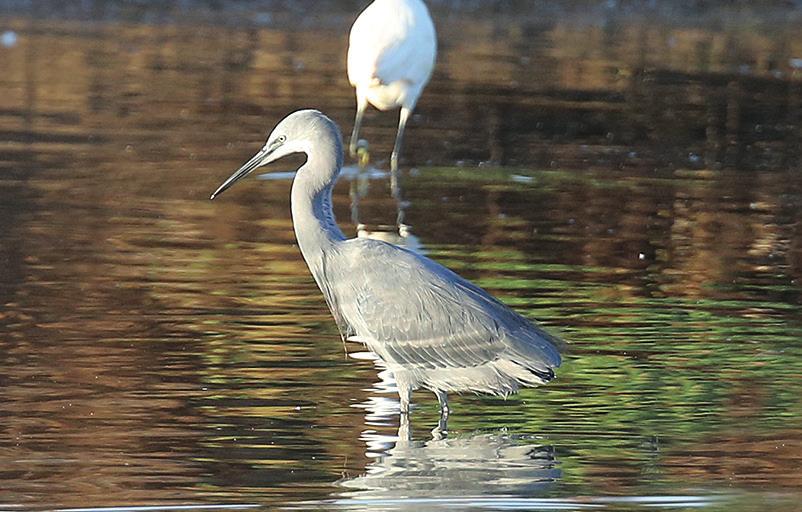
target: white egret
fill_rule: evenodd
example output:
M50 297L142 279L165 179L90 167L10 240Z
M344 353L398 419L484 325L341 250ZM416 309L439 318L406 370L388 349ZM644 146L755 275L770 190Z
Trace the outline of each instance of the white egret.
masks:
M352 26L347 57L347 70L349 80L356 92L356 115L349 150L352 157L356 157L358 137L364 113L369 103L381 111L401 107L396 139L391 156L391 170L395 177L406 124L424 87L428 82L435 64L437 45L434 25L426 5L420 0L375 0L361 13Z

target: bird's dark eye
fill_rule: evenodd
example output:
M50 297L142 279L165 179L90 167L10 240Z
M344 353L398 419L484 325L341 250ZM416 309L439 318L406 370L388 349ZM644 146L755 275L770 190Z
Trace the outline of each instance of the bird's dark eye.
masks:
M275 140L279 143L283 143L285 142L287 138L285 135L281 135Z

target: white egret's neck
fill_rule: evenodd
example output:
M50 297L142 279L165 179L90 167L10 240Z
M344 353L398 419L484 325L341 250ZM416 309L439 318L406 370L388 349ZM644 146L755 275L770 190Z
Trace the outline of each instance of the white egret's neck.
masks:
M314 274L325 252L346 239L336 222L332 209L332 189L339 173L341 158L335 151L329 153L309 150L307 163L299 169L293 183L291 197L291 204L294 230L301 251L308 265Z

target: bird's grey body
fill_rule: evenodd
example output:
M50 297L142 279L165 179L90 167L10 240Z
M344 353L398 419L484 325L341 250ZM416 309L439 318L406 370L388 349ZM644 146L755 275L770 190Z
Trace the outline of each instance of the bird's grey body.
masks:
M547 335L485 292L434 261L400 247L373 239L352 239L336 244L325 257L325 263L312 271L335 316L342 335L348 339L362 342L382 359L394 374L402 401L408 401L410 391L422 387L438 392L471 391L506 395L516 391L521 383L541 384L553 378L553 368L559 365L559 355Z
M394 374L400 395L402 412L408 412L411 392L421 387L435 391L443 410L447 414L446 393L467 391L506 395L517 391L521 386L542 384L552 379L561 359L556 346L559 341L491 296L485 291L432 260L409 250L379 240L346 238L336 224L331 207L332 190L342 164L342 144L338 127L318 111L305 110L291 114L275 128L264 148L220 187L213 197L254 169L289 153L305 152L309 159L299 170L293 183L291 200L293 223L300 250L332 313L343 338L363 343L380 357Z

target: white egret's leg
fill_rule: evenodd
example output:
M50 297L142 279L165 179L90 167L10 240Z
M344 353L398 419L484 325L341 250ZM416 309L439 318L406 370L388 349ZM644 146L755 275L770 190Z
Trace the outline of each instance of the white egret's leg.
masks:
M359 133L361 126L363 117L368 103L366 98L357 95L357 107L354 125L349 145L349 152L351 157L354 158L357 156L357 146Z
M397 211L396 220L396 225L398 228L399 236L404 238L408 235L410 230L408 225L404 224L405 217L405 213L402 198L401 200L400 194L395 198L397 199L396 204Z
M403 141L405 127L412 110L406 107L402 107L400 113L398 129L394 147L391 156L391 188L394 197L397 197L399 192L398 183L398 160Z
M350 184L349 190L349 194L351 201L351 220L354 225L359 225L359 201L358 180L352 180Z
M399 125L396 139L393 151L391 157L391 195L396 200L397 212L396 225L400 228L404 221L404 210L403 201L398 174L398 156L401 149L406 123L412 111L411 108L402 107L399 120Z

